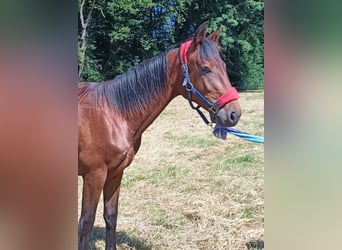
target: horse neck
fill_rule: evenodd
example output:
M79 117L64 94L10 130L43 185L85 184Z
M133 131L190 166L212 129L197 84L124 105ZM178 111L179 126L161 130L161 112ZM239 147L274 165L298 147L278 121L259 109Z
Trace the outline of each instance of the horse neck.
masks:
M149 109L149 111L142 115L138 118L139 122L135 122L136 126L137 127L132 129L135 133L134 137L139 138L141 135L147 128L159 115L169 103L172 99L181 94L181 87L183 78L182 77L181 65L180 61L178 57L178 49L170 51L167 55L168 67L168 79L167 86L164 92L157 98L153 102L153 103Z

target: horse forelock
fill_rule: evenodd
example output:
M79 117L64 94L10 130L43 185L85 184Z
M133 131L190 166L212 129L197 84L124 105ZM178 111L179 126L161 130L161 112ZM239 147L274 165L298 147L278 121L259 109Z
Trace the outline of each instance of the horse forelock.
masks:
M211 40L207 38L204 38L201 43L198 54L199 56L208 60L219 60L220 58L220 48L216 43Z

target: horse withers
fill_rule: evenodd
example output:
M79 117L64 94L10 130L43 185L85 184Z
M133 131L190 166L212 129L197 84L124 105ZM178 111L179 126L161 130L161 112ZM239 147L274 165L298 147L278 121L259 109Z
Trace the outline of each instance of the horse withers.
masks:
M79 224L79 250L88 249L89 240L95 219L95 215L101 192L103 190L104 206L104 218L106 226L106 250L116 250L116 231L120 185L124 170L132 161L140 146L142 134L174 97L181 95L189 100L190 105L197 110L200 106L210 112L211 121L223 126L233 126L237 124L241 113L236 90L232 87L228 77L225 64L219 55L220 47L219 42L220 28L206 37L207 22L203 22L196 31L193 38L158 55L141 63L136 67L111 80L99 83L81 83L78 88L78 174L82 176L83 182L82 208ZM192 102L198 103L197 107L193 106Z

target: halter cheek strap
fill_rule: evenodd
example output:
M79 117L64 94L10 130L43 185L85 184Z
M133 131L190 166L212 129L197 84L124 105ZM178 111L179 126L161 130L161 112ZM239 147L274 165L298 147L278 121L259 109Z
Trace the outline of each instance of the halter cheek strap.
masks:
M186 87L187 94L187 98L191 107L196 110L206 124L209 125L211 124L202 112L199 110L200 106L198 104L196 108L193 104L191 96L193 94L198 97L201 101L209 110L211 117L214 117L217 112L221 108L230 101L237 100L239 97L238 93L234 87L232 87L224 94L215 101L215 103L210 102L207 98L200 93L191 83L188 71L186 54L192 42L192 39L181 44L179 51L179 54L182 66L182 70L184 77L182 86Z

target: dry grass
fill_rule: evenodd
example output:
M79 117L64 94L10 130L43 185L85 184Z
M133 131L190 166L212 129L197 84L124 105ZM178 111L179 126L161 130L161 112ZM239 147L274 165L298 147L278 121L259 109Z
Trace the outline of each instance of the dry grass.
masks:
M178 97L171 103L143 135L142 146L133 163L125 170L120 197L118 225L118 249L122 250L135 249L159 249L210 250L229 249L234 250L247 249L246 243L253 240L263 239L264 211L264 204L263 177L264 149L263 145L252 143L231 135L225 141L217 139L211 134L211 130L201 120L195 111L191 110L186 101L182 97ZM259 135L264 135L264 93L241 93L240 104L243 110L243 114L237 128L243 131ZM92 241L93 249L104 249L105 230L102 215L103 208L101 200L98 209ZM81 203L81 189L82 181L79 177L79 212Z

